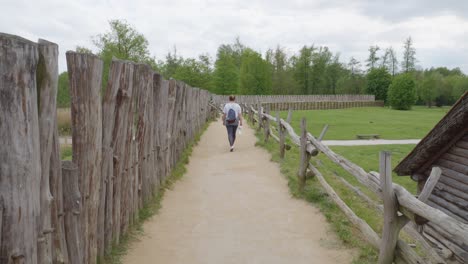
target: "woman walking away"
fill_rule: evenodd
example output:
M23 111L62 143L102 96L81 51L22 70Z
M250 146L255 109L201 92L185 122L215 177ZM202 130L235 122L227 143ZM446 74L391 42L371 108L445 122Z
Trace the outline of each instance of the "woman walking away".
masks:
M242 118L241 108L239 104L235 103L235 96L231 95L230 97L229 95L229 102L225 104L223 111L223 115L222 117L223 123L226 127L227 128L228 138L230 146L230 151L233 152L234 150L234 144L236 137L236 133L238 126L242 126L243 119Z

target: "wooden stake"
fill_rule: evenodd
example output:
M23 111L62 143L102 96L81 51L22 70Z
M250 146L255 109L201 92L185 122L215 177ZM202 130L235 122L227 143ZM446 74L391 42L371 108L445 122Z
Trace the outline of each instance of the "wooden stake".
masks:
M301 157L299 173L298 172L299 185L299 189L302 191L305 185L306 178L306 174L309 162L311 156L309 152L307 150L307 145L308 141L307 136L307 129L306 118L302 118L301 123L301 133L300 144L301 142L300 151Z

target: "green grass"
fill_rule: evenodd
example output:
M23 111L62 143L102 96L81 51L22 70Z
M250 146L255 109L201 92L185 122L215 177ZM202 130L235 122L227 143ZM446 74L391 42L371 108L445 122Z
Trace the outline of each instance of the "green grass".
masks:
M387 145L365 146L334 146L330 148L335 152L341 155L361 167L366 171L379 171L379 155L380 151L389 151L392 155L392 169L416 146L409 144L407 145ZM416 195L416 183L406 176L398 176L393 172L393 182L397 183L405 188L412 193ZM327 163L328 167L332 167L332 165L327 162L324 155L320 155L319 159ZM336 167L334 168L340 172L340 174L344 174L344 169Z
M257 133L258 145L271 152L273 161L280 163L281 171L287 178L291 193L294 197L306 200L318 206L340 239L347 245L358 250L359 254L352 263L377 263L378 252L362 238L360 233L328 196L318 181L314 178L308 180L302 193L298 191L297 173L299 166L300 157L298 148L293 146L286 154L285 160L281 160L279 156L279 145L272 139L268 144L263 143L263 132ZM362 219L368 223L378 234L382 234L383 222L382 216L339 180L338 176L343 178L376 201L380 200L374 193L358 182L356 178L334 163L323 154L316 156L312 160L328 182L344 202ZM396 166L414 147L414 145L380 145L376 146L334 146L332 150L360 166L366 171L379 171L379 152L383 150L392 152L392 167ZM408 177L400 177L393 174L393 181L401 185L414 194L416 191L416 183ZM414 243L403 233L402 237L406 242Z
M175 182L182 178L186 171L186 165L187 165L194 146L196 146L202 134L208 128L209 122L204 127L201 132L196 135L192 143L189 144L182 154L176 165L173 169L169 177L167 177L162 185L158 187L158 191L156 191L154 196L149 200L139 212L139 218L129 229L127 233L121 236L120 243L113 246L112 251L97 262L100 264L122 264L122 257L126 255L131 244L135 242L144 234L143 223L159 212L165 191L172 188Z
M72 160L72 146L68 145L62 145L61 144L60 149L61 160Z
M324 139L356 139L356 134L379 134L382 139L419 139L425 136L444 115L449 109L448 107L440 108L430 108L417 106L409 111L402 111L379 107L357 108L326 110L313 110L293 111L292 121L291 124L298 133L300 130L300 122L303 117L307 117L308 129L312 134L318 136L326 123L330 126ZM287 118L287 110L280 113L282 118Z

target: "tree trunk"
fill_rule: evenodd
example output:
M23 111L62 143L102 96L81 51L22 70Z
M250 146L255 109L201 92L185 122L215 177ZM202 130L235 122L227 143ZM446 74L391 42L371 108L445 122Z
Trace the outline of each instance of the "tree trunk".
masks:
M38 237L37 230L40 213L40 196L39 189L41 177L41 157L40 152L36 76L36 70L38 59L38 53L37 44L16 36L0 33L0 143L0 210L1 214L0 239L0 262L5 264L16 263L23 263L34 264L38 263L37 249Z

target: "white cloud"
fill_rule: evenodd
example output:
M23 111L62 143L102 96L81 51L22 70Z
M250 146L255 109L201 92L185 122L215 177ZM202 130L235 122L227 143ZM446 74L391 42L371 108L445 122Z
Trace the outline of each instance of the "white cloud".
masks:
M304 45L328 45L333 52L339 52L344 62L352 56L364 61L367 56L367 50L370 45L378 45L383 49L392 45L401 55L402 43L409 35L413 37L418 59L422 67L438 66L459 67L468 73L468 50L464 44L468 38L468 19L466 15L468 5L460 1L447 0L442 3L438 1L411 1L395 0L390 4L384 0L371 1L363 0L353 1L335 0L305 1L299 0L281 1L277 0L225 1L206 0L158 1L144 0L126 1L122 0L74 1L45 0L41 1L7 0L0 0L2 12L0 19L0 31L18 35L33 40L44 38L59 44L61 53L60 60L60 71L65 70L65 51L80 46L93 47L90 37L108 30L108 21L112 19L125 19L149 39L151 53L160 59L175 45L179 53L185 57L194 57L202 53L208 53L215 57L217 47L223 43L230 43L239 35L242 42L255 49L263 52L279 44L292 53Z

